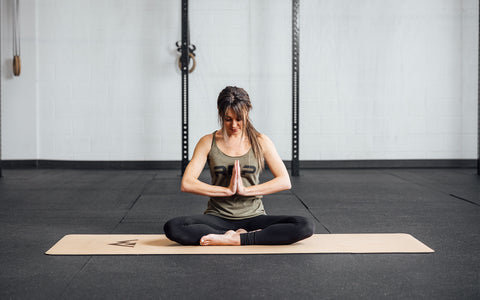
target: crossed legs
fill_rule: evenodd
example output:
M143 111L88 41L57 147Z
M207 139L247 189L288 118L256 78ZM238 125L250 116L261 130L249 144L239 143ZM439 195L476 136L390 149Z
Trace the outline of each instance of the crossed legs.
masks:
M170 220L164 226L164 232L169 239L184 245L273 245L290 244L312 236L314 229L314 224L309 220L303 217L297 216L277 216L263 215L247 219L239 220L230 220L211 215L196 215L190 216L178 217Z

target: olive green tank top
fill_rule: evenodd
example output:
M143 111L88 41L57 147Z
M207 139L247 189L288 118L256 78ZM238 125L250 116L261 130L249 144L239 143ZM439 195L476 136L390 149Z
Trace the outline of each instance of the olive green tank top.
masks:
M227 187L229 186L235 160L239 160L240 164L242 181L245 187L258 184L260 169L254 155L252 148L245 154L241 156L229 156L223 153L218 147L216 141L214 131L213 136L211 149L208 155L207 161L210 169L212 185ZM234 220L250 218L261 215L265 215L264 207L260 196L251 196L249 197L237 195L226 197L211 197L208 202L208 207L204 213Z

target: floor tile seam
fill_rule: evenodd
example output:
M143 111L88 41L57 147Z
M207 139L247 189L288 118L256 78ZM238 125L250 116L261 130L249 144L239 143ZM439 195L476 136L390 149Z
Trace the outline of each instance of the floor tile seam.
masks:
M460 200L464 201L470 204L472 204L476 206L480 207L480 204L475 202L462 197L456 195L452 193L449 194L449 195L454 198L456 198Z
M462 197L456 196L455 194L444 191L439 189L435 189L435 188L427 184L422 184L405 178L397 174L391 173L387 171L385 173L392 176L396 177L402 180L421 187L435 192L440 194L449 196L449 198L454 198L474 205L480 207L480 204L477 203L471 200L466 199Z
M291 192L297 199L305 208L310 215L325 229L328 233L331 233L331 231L321 222L319 218L317 218L303 200L292 190L291 191Z
M75 272L68 281L65 286L59 294L58 300L59 299L67 299L68 297L67 292L71 285L74 281L77 276L81 273L90 262L92 260L93 256L89 256L85 263L80 267L80 269Z
M162 223L162 224L168 220L168 218L164 219L143 219L141 220L137 219L129 220L125 220L120 224L157 224ZM159 228L161 228L160 226Z
M141 190L137 195L135 198L135 199L130 205L120 220L114 227L111 231L111 233L115 231L120 224L126 219L128 215L131 211L135 205L142 196L145 191L150 184L154 181L155 181L156 174L155 172L148 181L144 183L144 184Z
M437 174L433 174L427 178L425 178L425 173L417 173L411 174L413 173L409 173L407 174L412 175L415 179L426 182L426 184L436 184L434 183L443 184L460 184L470 186L470 185L478 183L478 179L480 179L480 176L475 175L476 177L474 181L476 182L470 182L465 180L471 180L472 178L472 174L469 174L455 173L455 175L462 175L461 178L456 176L453 181L450 175L447 181L445 177L440 178ZM446 170L444 171L449 173L447 174L451 174L455 171L450 171ZM404 170L407 171L413 172L416 170ZM387 171L395 172L395 170L389 170Z

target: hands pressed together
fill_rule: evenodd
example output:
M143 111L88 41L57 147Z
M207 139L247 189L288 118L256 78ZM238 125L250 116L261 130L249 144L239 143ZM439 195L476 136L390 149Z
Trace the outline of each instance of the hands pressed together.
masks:
M243 184L241 176L241 173L240 164L238 160L236 160L234 166L231 179L230 184L228 188L231 193L231 195L236 195L234 194L246 196L246 188Z

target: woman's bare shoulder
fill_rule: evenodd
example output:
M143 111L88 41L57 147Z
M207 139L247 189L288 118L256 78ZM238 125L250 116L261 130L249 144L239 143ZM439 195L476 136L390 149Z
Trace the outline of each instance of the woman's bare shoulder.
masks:
M266 135L262 133L259 133L258 137L258 141L261 143L272 143L271 139Z
M212 140L212 134L210 134L202 137L197 143L195 147L194 152L192 157L192 161L196 161L199 159L205 160L209 153L210 152Z
M206 145L209 149L212 144L213 139L213 135L216 133L210 133L201 137L197 144L199 146L205 147Z
M264 152L274 149L275 149L274 143L272 141L267 135L260 133L258 137L258 140Z

